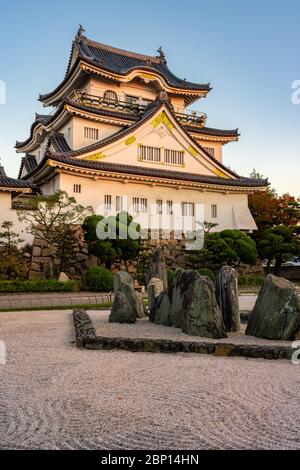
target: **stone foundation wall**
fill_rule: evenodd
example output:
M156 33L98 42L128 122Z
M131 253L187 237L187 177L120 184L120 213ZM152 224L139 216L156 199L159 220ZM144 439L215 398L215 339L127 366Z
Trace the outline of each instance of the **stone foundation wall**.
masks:
M142 240L139 254L137 258L131 261L117 260L111 265L111 270L114 274L119 271L126 271L136 278L142 283L144 274L147 268L150 259L157 247L161 245L168 269L175 269L179 267L185 269L191 267L188 258L193 252L186 250L186 243L184 239L179 240L174 238L171 233L171 238L167 240L161 239L154 240L150 239ZM90 267L103 265L97 257L88 254L88 250L85 243L82 229L78 226L77 237L77 244L75 248L75 261L66 274L73 279L80 279L85 271ZM47 278L49 272L50 248L45 240L41 239L35 238L33 244L30 273L28 278L34 280ZM260 274L264 272L260 262L255 266L242 265L236 270L241 274ZM60 259L55 259L55 267L59 267L60 263Z
M191 253L185 250L185 241L172 238L169 240L142 240L139 255L136 259L130 261L116 260L111 266L111 270L114 274L119 271L126 271L134 277L142 277L149 260L158 246L162 247L168 269L175 269L179 267L185 268L189 266L186 259ZM50 253L50 248L45 240L39 238L35 238L33 244L30 273L29 271L29 279L34 280L45 279L49 273ZM101 260L94 256L88 254L88 250L84 240L82 231L79 227L77 234L78 243L75 249L76 260L72 265L67 273L71 278L80 279L85 271L90 267L102 265ZM55 267L60 266L60 259L55 259Z

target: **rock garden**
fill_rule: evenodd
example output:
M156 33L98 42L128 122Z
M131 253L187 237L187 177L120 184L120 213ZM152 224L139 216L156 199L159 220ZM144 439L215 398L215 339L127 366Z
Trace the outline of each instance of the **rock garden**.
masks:
M300 339L300 294L295 285L287 280L271 275L267 276L247 325L241 325L237 281L237 273L231 267L223 266L217 275L215 284L207 277L194 270L176 269L174 281L168 285L166 263L160 248L155 251L148 268L147 277L147 310L140 293L136 292L131 276L125 272L116 273L114 277L114 300L111 311L104 312L75 310L74 315L78 346L90 349L105 349L120 348L134 351L165 352L196 352L230 356L260 357L269 359L290 358L292 354L292 341Z

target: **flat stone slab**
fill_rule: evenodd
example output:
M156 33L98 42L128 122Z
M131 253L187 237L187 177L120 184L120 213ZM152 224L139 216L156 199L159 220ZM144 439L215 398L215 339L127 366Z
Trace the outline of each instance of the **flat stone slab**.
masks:
M290 341L273 341L247 336L245 336L245 326L243 326L240 332L229 333L227 338L218 340L209 338L204 338L186 335L180 329L153 324L147 319L138 319L136 323L132 325L122 324L112 324L108 322L109 311L89 311L80 322L74 313L77 326L82 322L83 328L81 326L77 346L89 349L123 349L132 351L155 352L189 352L205 354L213 354L219 356L237 356L252 357L270 359L290 359L292 355L293 351ZM85 326L90 333L92 327L95 331L95 336L84 337L84 330Z

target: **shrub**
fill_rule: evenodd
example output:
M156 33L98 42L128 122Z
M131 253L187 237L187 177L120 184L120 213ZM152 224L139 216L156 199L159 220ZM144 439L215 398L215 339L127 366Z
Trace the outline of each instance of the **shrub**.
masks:
M205 276L209 278L214 284L215 282L215 275L213 271L209 269L205 268L200 268L198 271L198 272L201 276Z
M238 283L240 287L261 287L263 284L265 279L263 275L256 275L252 274L254 275L240 275L238 279Z
M48 280L32 281L26 280L28 281L0 281L0 292L10 293L17 292L75 292L79 290L77 281L60 282L56 280Z
M107 269L103 267L92 267L86 272L84 277L87 288L92 291L99 292L109 292L113 290L113 274Z
M167 271L167 277L168 287L172 286L174 284L175 276L175 272L173 270L169 269Z

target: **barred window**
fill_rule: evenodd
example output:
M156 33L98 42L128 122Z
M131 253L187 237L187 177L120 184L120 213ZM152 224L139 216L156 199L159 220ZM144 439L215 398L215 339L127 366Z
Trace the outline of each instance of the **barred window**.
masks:
M165 163L174 165L178 165L180 166L184 165L184 152L175 150L165 149L164 154L164 159Z
M187 202L183 202L181 203L182 207L182 216L194 216L195 214L195 204L193 203Z
M110 90L108 90L104 92L104 99L108 101L117 101L118 99L117 95L114 91Z
M105 210L110 211L112 208L112 196L110 195L105 195L104 198L104 206Z
M166 202L167 214L169 215L173 215L173 201L167 200Z
M203 147L206 152L213 157L215 156L215 149L210 147Z
M76 193L81 193L81 185L79 184L74 184L73 187L73 192Z
M218 214L217 215L218 210L217 212L217 206L216 204L212 204L211 207L211 217L213 218L217 218Z
M123 211L124 207L124 201L123 196L116 196L116 211L119 212Z
M99 138L99 130L95 128L85 127L84 128L84 137L85 139L94 140L98 140Z
M148 161L159 162L161 161L161 149L157 147L143 146L142 144L139 148L139 154L140 158L144 161Z
M147 199L145 198L133 198L133 212L138 213L147 213Z
M162 214L163 210L163 201L161 200L156 200L156 213L158 214Z

